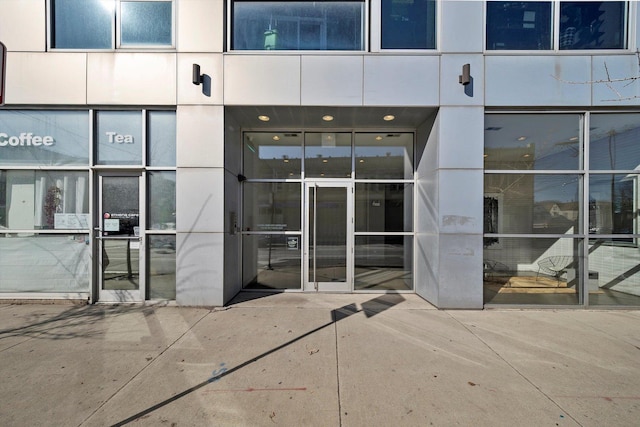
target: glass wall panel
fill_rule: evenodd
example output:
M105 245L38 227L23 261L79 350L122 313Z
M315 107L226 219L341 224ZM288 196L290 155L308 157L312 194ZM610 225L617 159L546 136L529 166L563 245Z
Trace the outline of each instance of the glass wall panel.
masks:
M275 132L250 132L244 134L243 160L244 164L243 173L249 179L279 179L300 178L302 162L302 133L298 132L281 133Z
M355 167L357 179L413 179L413 133L357 133L355 137Z
M381 48L386 49L434 49L436 45L436 0L382 0L381 21Z
M484 304L551 305L572 305L580 303L580 294L579 279L581 270L580 259L582 240L569 238L511 238L501 237L495 244L484 250Z
M170 46L172 43L172 3L169 1L126 1L122 0L121 5L120 24L122 45L137 45Z
M64 165L89 165L89 115L88 111L4 110L0 112L0 156L3 165L59 166Z
M301 231L301 183L254 183L244 182L243 226L245 231Z
M576 114L496 114L485 116L485 144L484 161L485 169L530 170L571 170L580 168L582 151L581 146L580 115Z
M175 235L153 235L148 236L147 255L149 265L147 277L147 299L154 300L158 299L169 300L175 300L176 296L176 239Z
M270 234L261 234L259 235L244 235L242 240L243 248L243 287L254 289L301 289L301 252L302 244L300 235Z
M97 119L97 132L96 130L98 144L97 151L97 164L102 165L110 164L113 165L141 165L142 161L142 149L143 145L142 136L142 116L140 111L101 111L96 113Z
M552 23L551 2L534 1L522 2L500 1L487 1L486 30L486 49L491 50L547 50L552 49L551 31Z
M626 1L580 1L578 2L560 2L560 22L559 45L560 49L626 49Z
M486 198L495 199L497 214L497 233L518 233L531 234L535 233L554 234L579 234L580 214L580 206L579 199L581 175L572 175L562 174L554 175L532 174L485 174L484 189Z
M148 201L149 229L156 230L175 230L176 224L176 171L150 171L148 174Z
M76 49L109 49L113 47L113 37L115 10L115 0L51 0L51 43L53 48Z
M176 115L175 111L153 111L148 113L148 149L147 162L149 166L159 166L176 167Z
M640 114L592 114L590 120L589 164L591 169L598 170L633 170L640 169Z
M305 176L317 178L340 178L351 177L352 167L352 162L351 133L344 133L327 132L323 133L305 133Z
M355 192L355 232L409 232L413 230L413 184L401 183L392 184L372 183L356 183Z
M88 292L90 280L90 260L89 239L88 235L81 234L73 235L61 235L15 234L5 233L0 235L0 292Z
M364 1L246 1L234 0L233 4L232 17L232 50L363 50L364 44L363 37Z
M45 171L23 170L0 170L0 228L19 230L46 229L89 229L88 173L81 171Z
M621 239L589 239L589 275L587 285L590 305L617 305L640 306L640 251L638 247L638 238L625 240Z
M355 290L413 290L413 236L355 236Z

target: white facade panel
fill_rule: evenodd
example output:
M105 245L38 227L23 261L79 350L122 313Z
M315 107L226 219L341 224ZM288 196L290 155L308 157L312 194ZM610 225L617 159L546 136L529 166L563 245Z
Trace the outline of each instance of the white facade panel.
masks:
M591 57L587 56L487 56L485 60L486 72L486 106L570 106L591 105L591 89L589 85L572 83L579 82L587 82L591 80Z
M618 55L616 56L599 56L593 58L592 81L584 84L592 88L593 94L593 104L596 106L605 106L640 105L640 82L636 81L640 78L640 71L639 58L635 55Z
M220 168L224 167L224 114L222 106L177 106L177 167L211 167Z
M384 55L380 56L364 56L364 104L370 106L383 105L434 106L439 104L439 86L440 56L399 56Z
M2 0L0 3L0 42L4 43L9 51L34 52L44 52L46 48L45 2L41 0Z
M440 273L438 277L438 307L444 309L448 308L465 309L481 309L483 305L483 288L482 284L483 264L483 254L482 235L448 234L440 234L439 243Z
M178 104L196 104L205 105L222 104L223 100L223 58L222 54L178 54L177 88L178 92L177 96ZM193 84L193 64L199 65L202 78L202 83L198 85Z
M440 18L440 51L449 53L462 52L466 53L473 52L482 52L483 48L484 18L484 2L480 1L442 1L438 4L441 9Z
M482 233L483 221L483 170L470 170L466 169L454 170L440 169L439 174L439 230L440 234L449 233Z
M87 103L92 104L103 104L164 105L176 105L176 54L168 53L119 53L88 53L88 68Z
M223 247L224 235L220 233L206 233L190 232L184 233L178 232L176 238L177 257L176 262L176 301L178 305L193 306L222 306L225 301L223 301L224 265Z
M11 52L7 54L5 95L7 104L77 104L84 105L86 101L86 88L87 74L85 53L28 53Z
M177 2L177 48L179 52L223 52L225 14L224 16L225 0L181 0Z
M302 105L337 105L344 106L363 105L363 56L302 56L301 97Z
M441 62L440 87L440 99L441 105L483 105L484 101L484 59L482 55L474 55L456 54L454 55L443 55ZM470 63L470 68L471 82L466 85L461 84L459 78L463 71L463 66Z
M176 218L176 232L207 233L224 233L224 168L178 168L177 172L176 195L176 207L178 214Z
M484 135L484 107L442 107L439 111L441 130L439 152L439 168L458 168L483 169Z
M284 55L224 55L224 98L225 104L232 105L300 105L300 56L294 55L290 56Z

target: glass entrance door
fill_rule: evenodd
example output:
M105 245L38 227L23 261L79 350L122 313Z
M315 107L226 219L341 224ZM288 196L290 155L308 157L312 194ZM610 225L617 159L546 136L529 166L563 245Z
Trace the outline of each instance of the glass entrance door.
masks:
M144 228L144 217L140 212L142 179L140 173L103 173L98 176L98 210L100 217L96 234L98 253L97 260L99 291L99 300L111 302L141 301L145 294L141 288L143 268L143 254L141 240Z
M347 292L352 291L352 279L353 263L352 258L353 223L352 184L341 182L306 182L305 187L305 234L304 291L318 291Z

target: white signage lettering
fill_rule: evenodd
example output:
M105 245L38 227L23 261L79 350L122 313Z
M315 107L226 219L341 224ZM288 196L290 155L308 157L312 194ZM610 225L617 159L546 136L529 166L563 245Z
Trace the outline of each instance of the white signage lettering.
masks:
M54 145L55 139L51 136L42 136L34 135L30 132L23 132L16 136L11 136L6 133L0 133L0 147L11 146L13 147L18 146L50 146Z
M104 134L106 134L108 138L108 142L113 144L114 143L122 144L124 143L129 144L133 144L134 140L133 135L125 135L119 134L116 132L107 132Z

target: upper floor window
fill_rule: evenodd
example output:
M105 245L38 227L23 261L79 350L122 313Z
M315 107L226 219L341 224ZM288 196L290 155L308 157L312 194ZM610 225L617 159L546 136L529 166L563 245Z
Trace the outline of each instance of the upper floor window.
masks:
M364 27L365 1L254 1L232 0L232 30L231 49L238 50L364 50Z
M68 49L108 49L134 47L173 47L173 30L174 0L50 0L51 39L50 44L51 48Z
M488 1L486 20L486 49L491 50L550 50L627 49L628 10L626 1L534 1L524 2Z
M436 0L381 0L381 49L434 49L436 42Z

